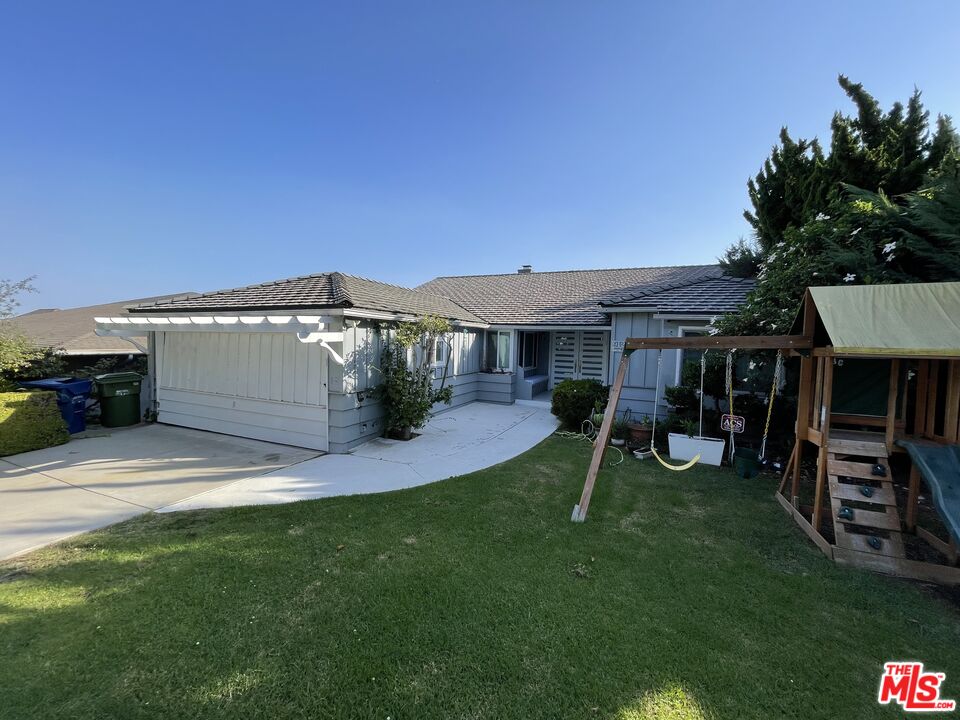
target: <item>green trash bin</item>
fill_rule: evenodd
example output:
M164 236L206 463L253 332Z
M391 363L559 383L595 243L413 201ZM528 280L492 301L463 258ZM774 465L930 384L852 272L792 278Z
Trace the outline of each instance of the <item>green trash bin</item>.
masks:
M758 475L760 471L759 452L748 448L737 448L734 453L734 459L733 466L735 471L741 478L748 479L752 479Z
M105 427L123 427L137 424L140 420L140 392L142 377L136 372L120 372L100 375L94 378L99 398L101 410L101 424Z

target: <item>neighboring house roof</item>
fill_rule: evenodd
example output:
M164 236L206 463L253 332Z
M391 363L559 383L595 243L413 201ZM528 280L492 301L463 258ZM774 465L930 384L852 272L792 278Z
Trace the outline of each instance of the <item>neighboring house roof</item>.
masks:
M491 275L440 277L419 286L417 290L444 295L492 324L513 325L608 325L610 320L600 307L627 298L636 297L645 293L689 286L706 280L720 278L723 270L717 265L683 266L562 271L556 272L525 272ZM684 299L675 297L670 307L680 307ZM692 303L685 311L696 311Z
M717 315L735 311L745 302L747 295L755 288L755 280L751 278L736 278L728 276L722 276L694 282L668 286L653 287L641 293L629 294L607 303L603 303L605 307L618 308L643 307L655 307L658 313L673 314L704 314Z
M161 301L128 308L133 313L156 312L217 312L299 310L330 308L349 308L412 315L434 315L458 321L484 324L484 320L453 301L441 296L337 272L303 276L238 288Z
M14 317L9 322L20 330L36 344L42 347L57 349L68 355L98 355L141 354L140 350L133 344L120 337L100 337L95 334L95 317L126 315L125 306L136 303L157 301L162 298L152 297L121 302L65 309L49 309L37 310ZM144 345L147 338L133 338Z

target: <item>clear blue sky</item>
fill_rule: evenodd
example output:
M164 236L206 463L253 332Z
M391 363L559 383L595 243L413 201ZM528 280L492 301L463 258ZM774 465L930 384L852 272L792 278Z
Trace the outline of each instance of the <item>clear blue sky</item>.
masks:
M38 295L26 297L22 308L75 306L187 290L203 291L334 269L412 286L439 274L510 272L525 262L538 270L710 262L732 241L745 234L746 181L759 167L784 124L796 135L826 137L832 111L851 108L834 80L840 71L865 84L886 106L920 86L928 109L960 117L960 2L768 2L683 3L522 1L490 2L124 2L6 2L0 21L0 278L37 274Z

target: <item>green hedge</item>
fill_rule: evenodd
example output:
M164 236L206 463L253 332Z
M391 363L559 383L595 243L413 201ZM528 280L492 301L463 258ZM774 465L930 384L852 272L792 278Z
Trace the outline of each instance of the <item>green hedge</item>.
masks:
M68 442L70 436L56 403L56 393L43 391L0 393L0 457L58 445Z
M589 419L596 409L602 411L605 407L608 395L608 388L595 379L565 379L555 386L552 397L551 412L561 420L565 427L571 430L577 431L581 430L582 422Z

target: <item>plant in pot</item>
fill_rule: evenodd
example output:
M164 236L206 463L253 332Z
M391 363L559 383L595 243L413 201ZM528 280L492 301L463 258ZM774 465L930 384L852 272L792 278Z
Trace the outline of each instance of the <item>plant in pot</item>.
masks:
M440 343L449 344L450 324L442 318L426 317L416 322L400 323L391 342L387 343L382 352L379 371L383 380L373 393L383 404L385 412L385 429L388 436L408 441L413 435L413 430L424 427L434 404L441 402L450 404L453 390L445 385L450 355L449 350L443 354L447 359L440 378L435 377L440 364L434 362Z
M647 415L645 415L637 421L627 418L627 422L631 444L639 446L649 446L651 442L652 432L652 419Z
M621 447L625 445L631 434L628 422L626 418L621 417L614 420L611 431L611 445Z

